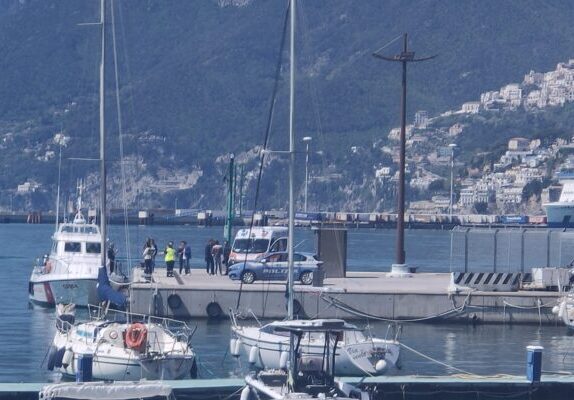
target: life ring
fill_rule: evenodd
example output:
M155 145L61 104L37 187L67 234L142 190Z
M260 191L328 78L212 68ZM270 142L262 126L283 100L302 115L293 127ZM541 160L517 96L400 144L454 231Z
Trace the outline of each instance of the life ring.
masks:
M135 349L140 349L146 343L147 335L147 329L145 325L141 323L133 323L127 328L125 337L125 341L128 348Z
M44 272L46 273L50 273L52 269L52 264L50 260L49 260L47 261L46 262L44 268Z

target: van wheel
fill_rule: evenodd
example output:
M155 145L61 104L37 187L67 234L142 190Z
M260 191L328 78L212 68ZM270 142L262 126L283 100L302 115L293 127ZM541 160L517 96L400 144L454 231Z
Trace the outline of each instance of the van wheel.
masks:
M250 284L254 282L255 280L255 274L251 271L247 271L243 272L241 279L243 283L248 284Z
M308 271L301 273L300 279L301 283L305 285L311 285L313 281L313 272L309 271Z

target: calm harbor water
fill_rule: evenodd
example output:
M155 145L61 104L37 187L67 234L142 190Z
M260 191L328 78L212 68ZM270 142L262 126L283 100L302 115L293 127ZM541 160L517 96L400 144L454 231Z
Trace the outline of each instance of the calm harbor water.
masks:
M4 251L0 257L0 292L4 296L0 312L0 382L26 382L59 380L58 376L45 370L42 364L55 330L53 310L30 309L27 299L27 284L33 260L49 250L53 225L0 225L0 238ZM574 338L568 336L564 326L537 326L433 324L410 323L402 326L401 341L428 356L467 371L480 374L523 374L525 369L525 345L534 344L544 345L543 369L549 371L574 371ZM194 267L202 268L203 244L210 238L222 238L222 227L206 228L181 226L165 227L130 227L129 232L130 251L125 251L126 235L123 227L111 226L110 236L120 250L119 257L133 256L133 262L138 262L142 244L148 236L154 237L160 247L169 241L187 240L192 246ZM203 377L221 377L240 376L245 367L227 354L230 324L226 321L209 322L204 319L190 322L198 327L193 342L201 363L200 372ZM407 231L407 261L423 271L447 271L460 268L460 238L455 237L452 244L456 258L450 262L451 236L448 231ZM348 269L353 270L386 271L394 259L394 231L350 230L348 234ZM454 372L443 366L403 349L401 369L396 374L440 375ZM570 261L573 251L574 237L552 234L551 262ZM483 238L474 238L472 261L474 268L488 268L491 258L489 237L486 233ZM513 238L501 238L508 241L504 246L499 244L499 269L513 270L519 267L514 256L517 246ZM314 251L314 234L310 230L298 229L295 235L299 250ZM537 249L527 245L527 263L542 264L546 256L545 244ZM357 325L366 326L377 336L384 337L387 331L387 324L358 320ZM526 241L539 240L540 233L529 233Z

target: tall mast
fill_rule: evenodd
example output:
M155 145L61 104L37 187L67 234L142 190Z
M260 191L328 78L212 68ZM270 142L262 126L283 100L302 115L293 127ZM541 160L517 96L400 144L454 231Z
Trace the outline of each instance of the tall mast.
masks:
M100 218L101 240L101 260L102 266L106 266L106 251L105 247L106 241L106 183L105 144L105 129L104 125L105 121L104 116L104 82L105 76L104 72L105 60L105 0L100 0L100 9L101 13L100 17L101 31L101 53L99 83L99 120L100 142Z
M294 121L294 103L295 97L294 93L295 75L295 20L296 0L290 0L290 92L289 134L289 184L288 239L288 319L292 320L294 316L293 307L293 279L294 263L293 261L294 251L294 174L295 154Z

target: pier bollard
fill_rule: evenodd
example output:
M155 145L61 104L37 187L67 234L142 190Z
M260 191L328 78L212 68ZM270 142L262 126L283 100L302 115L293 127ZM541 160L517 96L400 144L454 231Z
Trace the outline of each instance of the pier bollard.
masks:
M530 345L532 346L527 346L527 364L526 377L531 383L536 382L540 382L541 376L541 370L542 356L543 346L534 346Z

